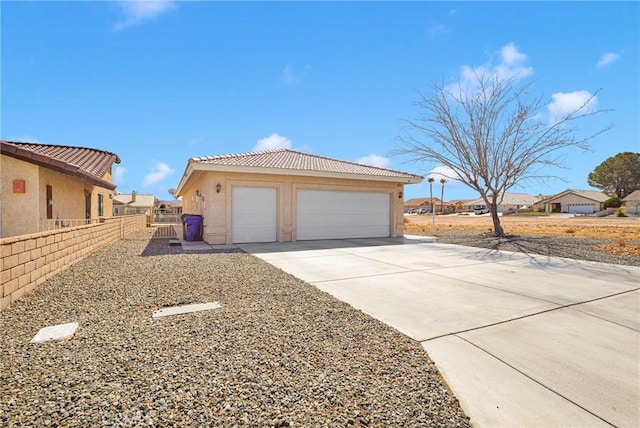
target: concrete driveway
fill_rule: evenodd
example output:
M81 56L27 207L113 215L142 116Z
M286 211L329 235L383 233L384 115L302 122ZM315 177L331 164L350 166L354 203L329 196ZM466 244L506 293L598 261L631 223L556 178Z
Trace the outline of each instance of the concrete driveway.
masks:
M640 426L640 268L440 244L416 239L389 238L240 245L244 250L325 291L421 342L458 398L473 424L486 427L542 426Z

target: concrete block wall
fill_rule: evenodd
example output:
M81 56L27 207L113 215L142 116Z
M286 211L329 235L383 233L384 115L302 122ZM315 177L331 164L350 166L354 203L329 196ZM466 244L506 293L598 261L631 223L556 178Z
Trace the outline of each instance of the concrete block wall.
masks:
M4 238L0 238L0 310L7 308L14 302L37 287L49 278L88 256L95 251L122 239L135 231L146 227L146 219L144 215L107 218L99 224L95 224Z

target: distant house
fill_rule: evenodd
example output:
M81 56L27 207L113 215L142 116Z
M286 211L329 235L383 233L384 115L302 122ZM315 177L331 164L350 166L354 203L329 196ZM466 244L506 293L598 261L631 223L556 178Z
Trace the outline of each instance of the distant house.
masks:
M155 196L151 194L139 194L134 191L130 194L118 194L113 197L113 216L144 214L149 216L153 215L155 206Z
M627 214L633 214L637 215L640 214L640 190L636 190L622 199L623 205Z
M523 193L505 193L502 197L502 201L498 207L497 213L510 213L525 209L530 209L538 199L534 196ZM469 211L485 212L488 208L483 198L478 199L466 202Z
M0 237L14 236L38 232L47 224L57 221L63 226L70 224L70 220L85 220L112 216L112 196L116 187L112 182L112 165L121 161L116 154L101 150L89 148L22 142L12 142L1 140L0 145L0 162L2 166L1 183L2 189L1 193Z
M603 204L606 200L610 198L607 194L597 191L568 189L564 191L538 202L545 212L571 213L578 214L592 214L604 209Z
M406 200L403 205L405 214L406 213L414 211L417 211L421 209L427 209L431 212L431 205L432 201L431 198L411 198L413 199ZM439 206L441 203L440 199L433 197L433 203L437 211Z
M178 199L167 201L156 200L155 209L155 214L159 214L178 215L182 214L182 200Z
M472 205L471 204L476 200L470 199L461 199L459 200L451 200L447 203L450 205L452 212L460 213L473 211Z

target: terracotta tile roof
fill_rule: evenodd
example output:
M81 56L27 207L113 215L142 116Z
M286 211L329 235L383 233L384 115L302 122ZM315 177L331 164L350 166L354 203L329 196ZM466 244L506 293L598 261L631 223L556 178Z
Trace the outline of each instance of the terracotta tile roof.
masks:
M190 161L194 163L246 167L283 169L292 171L311 171L329 173L365 175L383 177L392 177L422 180L421 176L393 170L350 162L309 154L287 149L214 156L190 158Z
M113 153L91 148L55 145L20 142L12 142L1 140L1 153L57 170L71 175L75 175L93 181L97 181L99 185L112 184L104 181L104 177L110 169L114 163L120 163L119 157Z

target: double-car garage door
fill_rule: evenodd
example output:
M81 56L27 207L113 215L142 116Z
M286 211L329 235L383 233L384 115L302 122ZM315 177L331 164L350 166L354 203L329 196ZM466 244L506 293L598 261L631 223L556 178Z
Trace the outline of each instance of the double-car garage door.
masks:
M314 190L297 190L297 240L304 240L353 238L386 237L390 234L390 193L332 191Z
M567 204L567 213L584 214L591 214L596 212L597 208L596 204L584 203L580 204L573 203L575 204Z
M390 235L391 207L390 194L381 192L363 192L316 190L296 190L296 220L297 240L337 239L350 238L386 237ZM277 240L278 205L277 200L277 189L271 188L234 187L232 198L232 239L234 243L261 242L273 242Z

